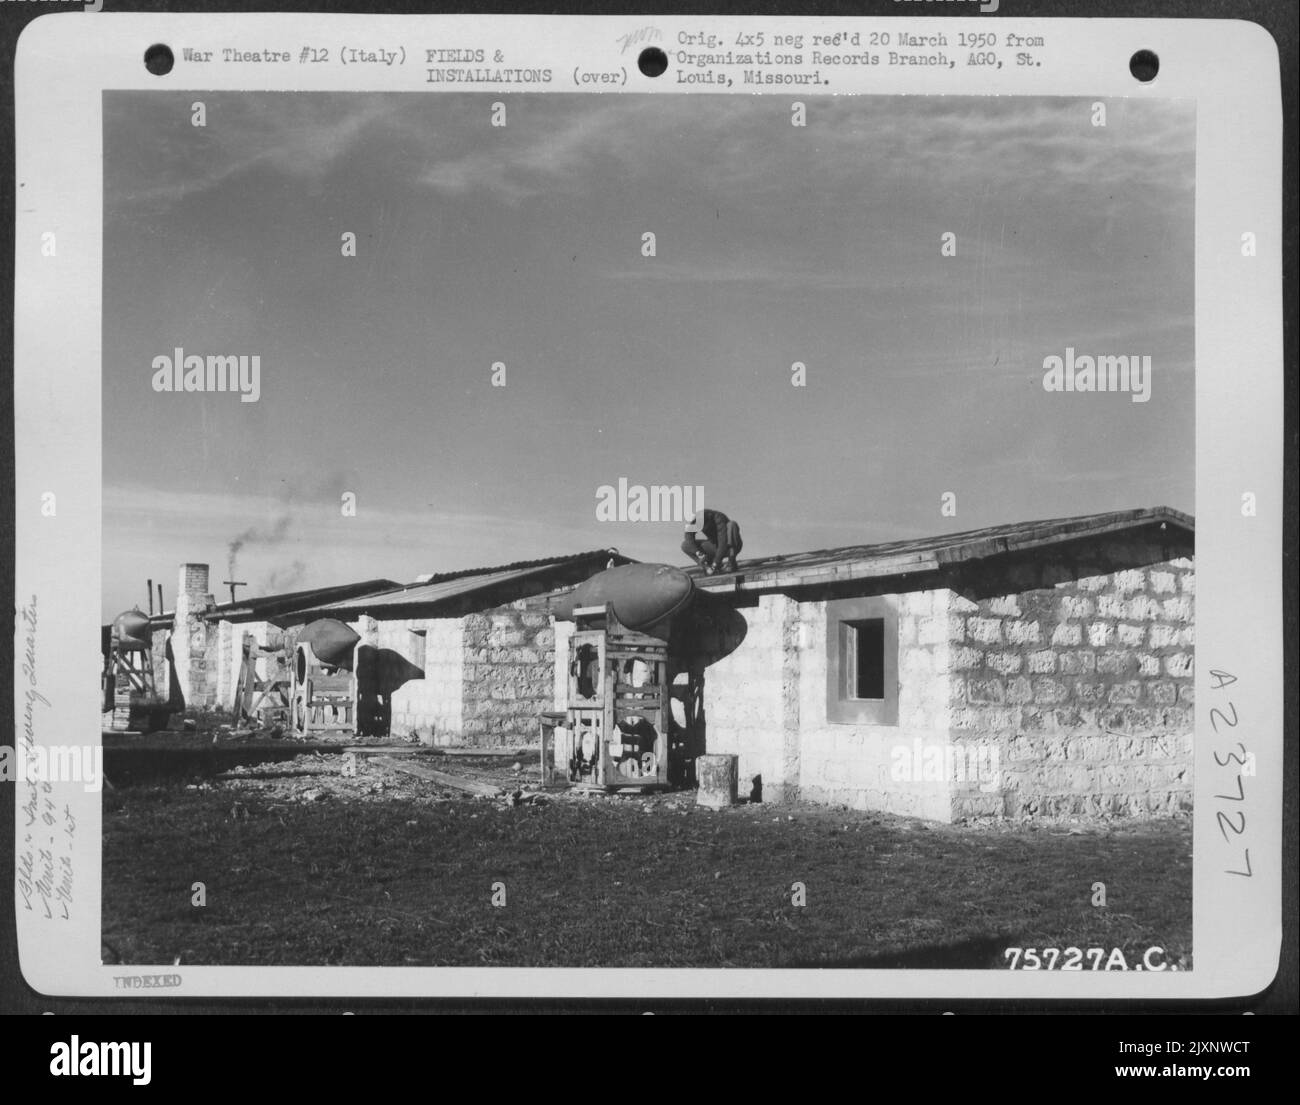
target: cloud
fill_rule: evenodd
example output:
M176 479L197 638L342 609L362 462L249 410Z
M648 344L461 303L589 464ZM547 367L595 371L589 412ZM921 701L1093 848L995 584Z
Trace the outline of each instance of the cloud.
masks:
M222 593L216 565L226 565L233 533L274 535L275 541L246 540L239 551L242 577L250 584L243 594L261 594L375 578L410 580L418 574L575 553L614 544L607 527L594 523L572 526L535 518L378 506L360 500L356 517L343 517L338 500L290 499L284 497L160 489L141 484L106 484L103 492L104 610L119 610L147 575L166 583L182 562L213 564L213 594Z
M565 186L583 178L595 158L610 154L621 163L627 155L625 130L631 119L645 114L644 109L607 101L578 111L550 112L549 127L533 122L527 137L515 142L504 137L495 143L476 142L473 149L461 155L440 159L423 173L419 182L435 190L452 196L484 191L511 205L561 184Z
M214 190L259 168L300 183L319 181L391 112L390 106L380 96L324 94L209 94L203 98L207 117L205 127L191 126L192 92L181 96L129 93L108 93L105 104L105 131L128 156L110 156L105 162L115 170L105 181L105 200L113 205L168 205Z
M509 206L548 192L607 192L625 179L650 177L714 195L813 197L850 190L860 193L866 209L896 187L971 200L993 189L1029 199L1048 193L1056 201L1112 184L1126 189L1126 200L1158 209L1160 200L1186 190L1195 138L1192 106L1175 101L1112 102L1107 127L1092 127L1090 99L973 97L836 97L816 104L808 128L791 128L784 106L772 97L550 95L519 99L508 128L485 128L480 97L309 93L214 94L207 97L208 127L189 126L191 96L113 92L106 100L106 132L131 155L110 160L119 170L108 191L114 201L177 201L260 168L299 182L321 180L366 137L387 141L393 172L446 196L488 195Z

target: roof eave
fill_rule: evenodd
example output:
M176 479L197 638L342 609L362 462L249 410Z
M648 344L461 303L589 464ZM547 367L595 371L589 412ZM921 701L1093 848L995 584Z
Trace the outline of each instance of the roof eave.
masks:
M749 575L742 570L734 575L714 577L691 574L695 585L702 592L717 594L778 590L796 587L819 586L935 571L954 564L1043 548L1159 524L1172 524L1194 534L1194 517L1168 507L1155 507L1113 513L1061 525L1057 532L1016 537L995 537L926 552L881 558L858 558L820 564L803 569L776 568Z
M884 560L860 560L821 565L810 569L767 572L749 578L742 572L735 576L716 579L707 576L694 578L695 587L708 593L742 592L780 589L788 587L825 585L894 576L900 576L936 570L941 564L934 556L909 556Z

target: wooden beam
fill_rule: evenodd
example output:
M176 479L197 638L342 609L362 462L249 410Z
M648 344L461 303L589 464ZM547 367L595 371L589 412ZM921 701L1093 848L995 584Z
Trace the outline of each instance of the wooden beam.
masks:
M371 762L399 772L412 775L423 780L471 794L487 797L498 797L502 792L503 788L473 781L446 774L420 764L412 763L389 756L374 757Z
M434 747L419 749L424 755L475 758L509 758L518 759L532 755L536 753L536 748L505 749L487 748L453 747Z
M696 586L703 592L754 591L854 581L936 570L940 564L932 554L927 553L881 559L833 564L823 564L805 569L791 568L747 577L734 582L726 581L719 587L711 587L707 581L695 580Z

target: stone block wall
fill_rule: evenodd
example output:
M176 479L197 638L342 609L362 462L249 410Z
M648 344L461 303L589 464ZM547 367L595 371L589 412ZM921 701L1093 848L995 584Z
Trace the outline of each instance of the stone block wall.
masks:
M990 744L997 751L1002 785L997 793L978 793L971 786L954 788L954 816L991 815L1048 817L1171 814L1191 806L1194 650L1194 565L1189 556L1096 572L1133 559L1122 545L1100 544L1092 561L1079 566L1064 560L1041 564L1038 586L999 596L953 597L954 623L963 627L949 689L951 737L958 744ZM1014 568L1008 579L984 580L984 586L1013 586L1018 582Z
M249 633L260 646L279 640L283 631L266 621L231 622L222 620L214 626L209 624L210 637L214 631L219 645L212 663L216 672L216 703L221 709L233 710L243 658L243 638ZM267 677L270 661L265 655L255 654L256 671L260 680Z
M918 589L897 595L899 703L897 726L828 722L827 602L773 594L732 611L743 625L726 640L704 628L691 644L691 661L703 670L707 751L738 754L742 781L761 773L765 800L802 799L950 821L972 816L1040 817L1161 816L1191 809L1195 576L1191 540L1159 534L1064 544L1053 550L974 561L918 581ZM864 585L857 593L886 595L879 585Z
M521 745L537 742L539 713L555 708L557 685L553 625L543 597L522 599L484 612L449 618L408 618L381 620L366 616L350 621L352 629L379 648L396 651L424 671L424 678L409 680L392 695L392 733L398 737L432 733L435 744ZM243 634L250 631L263 644L280 631L266 623L204 623L196 616L189 619L194 630L187 666L193 686L207 697L194 706L231 708L240 666Z
M555 686L555 633L544 595L518 600L486 611L467 615L464 620L463 717L461 728L466 743L481 746L512 746L537 743L539 731L538 714L554 708Z
M925 754L947 755L948 740L947 689L952 663L952 639L956 630L950 612L950 590L910 592L897 595L899 696L898 725L842 725L827 721L828 654L825 647L827 610L826 602L799 603L804 640L811 645L801 653L802 728L799 766L802 796L813 801L947 821L951 815L951 782L914 769L916 742Z
M944 678L949 666L949 591L902 594L894 598L899 626L899 725L844 725L828 722L827 602L800 602L786 595L764 594L757 605L732 612L742 624L726 626L724 618L697 619L690 640L690 663L703 672L707 752L738 755L742 791L760 775L764 801L778 802L798 799L947 820L950 813L950 786L921 777L903 782L894 778L899 749L921 737L928 747L947 744L947 698Z
M782 595L764 595L756 607L742 609L730 618L697 618L688 665L703 671L705 711L705 750L710 754L736 754L739 758L739 780L742 793L750 791L755 776L761 776L765 801L794 800L799 793L797 664L798 654L796 603Z
M233 706L239 672L242 665L242 650L243 628L224 619L209 627L209 636L216 638L216 647L212 665L215 682L215 704L220 708L230 710Z
M377 623L377 647L392 649L423 668L425 678L411 680L395 691L392 697L392 731L394 736L407 736L418 731L423 735L431 732L434 743L459 743L462 726L462 688L464 665L464 618L459 618L383 620ZM420 663L419 642L412 631L423 631L423 664Z
M208 565L191 563L180 565L172 642L179 682L188 708L209 709L218 704L217 676L221 657L219 636L216 625L209 626L202 615L215 604L213 596L208 593Z
M166 653L166 646L171 633L171 629L154 629L151 636L151 658L155 687L158 694L166 698L169 694L170 676Z
M194 695L193 705L198 708L212 708L220 705L217 688L221 653L221 644L216 626L205 624L202 631L203 637L203 645L199 660L195 659L196 654L193 644L191 648L191 676Z

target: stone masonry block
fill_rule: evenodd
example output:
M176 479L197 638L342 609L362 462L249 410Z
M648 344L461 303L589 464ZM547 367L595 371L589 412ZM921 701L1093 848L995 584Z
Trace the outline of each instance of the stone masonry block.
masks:
M1124 594L1143 591L1146 582L1143 571L1139 569L1128 569L1116 573L1114 579L1114 586L1117 592Z
M1138 595L1125 604L1124 617L1131 621L1151 621L1160 616L1161 610L1160 604L1154 599L1145 595Z
M1136 647L1142 644L1146 633L1144 626L1125 623L1117 627L1119 643L1127 647Z
M1021 670L1022 658L1019 653L994 651L987 654L985 661L988 668L1002 675L1017 674Z
M1068 675L1077 675L1089 673L1095 671L1096 666L1095 653L1088 650L1064 652L1059 655L1059 666L1061 674Z
M1074 691L1076 699L1082 703L1096 703L1104 700L1106 691L1106 685L1102 683L1080 680L1075 685Z
M1066 595L1061 597L1058 606L1059 615L1062 619L1085 618L1091 617L1096 609L1093 601L1089 599Z
M1112 625L1103 623L1093 623L1088 626L1088 638L1090 646L1094 648L1100 648L1110 644L1114 637L1116 628Z
M1148 643L1151 648L1159 649L1176 645L1178 640L1178 632L1174 627L1157 624L1149 626L1148 635Z
M1038 644L1041 638L1041 631L1038 621L1011 621L1006 625L1005 630L1007 640L1012 643L1023 644Z
M1082 627L1076 624L1063 623L1057 625L1053 631L1051 640L1052 646L1078 646L1082 641Z
M1163 720L1158 710L1150 708L1134 706L1126 706L1123 710L1123 731L1138 734L1145 734L1153 732L1161 727ZM1118 741L1125 738L1114 738Z
M1156 594L1166 594L1174 592L1176 585L1176 578L1172 572L1152 571L1149 576L1151 588Z
M1097 613L1099 617L1110 619L1119 619L1125 617L1125 602L1113 595L1101 595L1097 603Z
M1058 679L1046 678L1041 678L1034 681L1034 701L1039 704L1052 705L1066 700L1069 696L1069 686Z
M1111 704L1132 704L1138 702L1141 696L1142 684L1137 679L1115 684L1109 689L1108 700Z
M1177 689L1174 683L1166 681L1150 683L1148 690L1150 700L1157 705L1173 705L1177 699Z
M1057 665L1057 656L1051 649L1043 649L1028 654L1028 669L1031 673L1040 674L1048 674L1055 673Z
M967 685L967 697L969 702L973 704L1000 704L1005 701L1006 689L1002 680L992 679L987 680L969 679Z
M1108 675L1123 675L1131 671L1137 665L1134 655L1126 651L1110 650L1100 654L1097 659L1097 670L1099 674Z
M1012 680L1007 688L1006 699L1007 703L1026 703L1033 700L1033 689L1031 681L1027 677L1021 676Z

